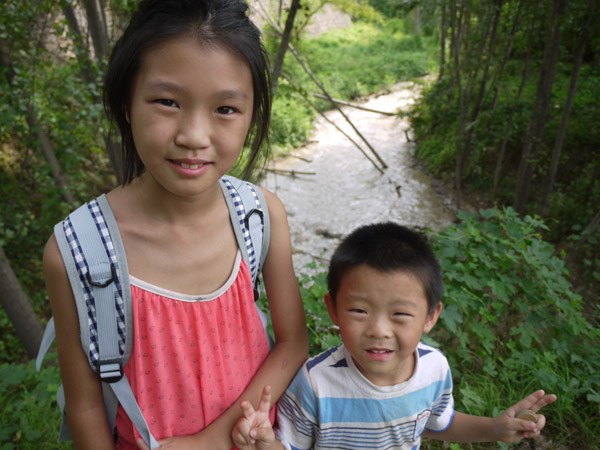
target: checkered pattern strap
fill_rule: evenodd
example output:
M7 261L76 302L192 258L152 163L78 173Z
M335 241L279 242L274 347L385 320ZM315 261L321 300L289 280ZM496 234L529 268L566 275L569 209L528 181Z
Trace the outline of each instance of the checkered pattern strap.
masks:
M230 211L230 215L240 250L249 267L255 287L258 283L258 279L267 250L264 245L264 237L267 231L265 225L265 217L268 217L268 211L265 204L263 209L264 200L259 190L250 183L232 177L226 176L221 179L222 188Z
M101 370L100 365L106 361L114 361L121 360L125 347L125 318L122 287L118 275L119 267L110 233L97 200L92 200L81 207L64 220L62 224L65 236L70 249L72 258L75 263L85 306L87 337L87 351L91 366L97 371ZM84 312L80 310L80 318Z
M130 386L122 371L131 353L133 337L133 326L131 308L131 294L128 271L124 249L115 219L106 197L103 195L83 205L55 227L55 234L73 291L78 310L82 344L87 351L90 364L103 381L103 394L110 426L114 428L117 406L120 403L150 448L158 448L158 444L152 435L136 401ZM61 440L68 439L68 429L61 430Z

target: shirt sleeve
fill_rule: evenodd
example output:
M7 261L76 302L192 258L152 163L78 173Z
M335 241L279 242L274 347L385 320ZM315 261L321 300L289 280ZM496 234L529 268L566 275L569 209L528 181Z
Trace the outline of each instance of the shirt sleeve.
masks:
M446 358L440 354L442 360L439 367L441 371L441 376L440 380L437 384L436 394L433 400L431 413L427 421L425 428L430 431L439 432L446 430L450 425L454 417L454 407L452 374ZM443 374L445 371L445 377Z
M278 428L275 433L287 449L296 450L312 449L314 442L315 431L318 425L317 420L317 404L315 392L312 388L308 379L308 373L304 365L278 402L277 417Z

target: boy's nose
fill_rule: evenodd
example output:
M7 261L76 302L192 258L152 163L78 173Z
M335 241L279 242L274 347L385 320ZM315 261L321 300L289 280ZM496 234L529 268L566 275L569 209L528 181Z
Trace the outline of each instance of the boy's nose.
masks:
M376 339L389 338L391 335L391 328L389 325L388 321L383 318L378 317L374 317L369 321L369 326L367 332L368 336Z
M200 114L187 114L180 122L177 134L175 139L175 143L180 146L186 147L190 149L199 149L207 147L210 143L210 122Z

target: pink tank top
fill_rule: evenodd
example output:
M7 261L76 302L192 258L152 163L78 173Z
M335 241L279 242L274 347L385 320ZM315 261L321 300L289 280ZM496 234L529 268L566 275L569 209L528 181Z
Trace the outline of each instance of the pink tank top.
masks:
M202 430L232 405L242 393L270 352L265 332L254 302L253 289L249 269L238 253L231 276L224 286L212 294L193 296L168 291L131 277L132 300L134 324L134 340L132 354L124 369L137 401L154 437L158 440L168 437L194 434ZM139 435L120 405L116 421L117 449L137 449L136 440ZM274 421L274 409L270 420Z

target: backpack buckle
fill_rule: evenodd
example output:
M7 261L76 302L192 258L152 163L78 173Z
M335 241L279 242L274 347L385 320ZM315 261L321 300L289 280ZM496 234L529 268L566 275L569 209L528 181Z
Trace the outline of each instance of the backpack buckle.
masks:
M106 360L102 361L98 364L98 373L102 382L113 383L119 381L123 376L123 372L122 361L119 359L114 359L110 360Z
M95 266L88 267L86 275L87 282L92 286L100 288L104 288L111 284L114 281L116 281L117 277L115 266L111 262L110 267L110 278L107 279L108 269L107 264L99 264Z
M264 223L264 214L262 210L260 209L254 208L248 212L244 218L244 224L247 230L250 230L249 220L252 215L256 213L260 216L261 223Z

